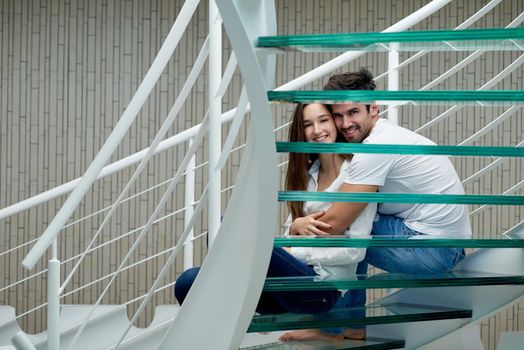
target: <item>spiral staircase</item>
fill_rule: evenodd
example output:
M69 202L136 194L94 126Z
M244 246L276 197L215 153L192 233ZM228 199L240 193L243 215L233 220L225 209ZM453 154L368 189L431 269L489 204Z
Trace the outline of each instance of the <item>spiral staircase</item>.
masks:
M416 147L405 145L386 147L379 145L343 144L318 145L275 142L270 103L375 101L388 107L388 117L394 119L400 105L441 103L458 108L466 104L511 106L508 115L519 109L524 97L524 91L489 90L489 86L469 91L397 91L392 84L389 91L321 91L297 90L308 83L333 71L367 51L386 51L394 62L397 51L451 50L455 51L490 50L520 51L524 50L523 12L505 29L464 29L437 31L405 31L450 1L434 1L381 33L303 35L299 36L277 36L274 2L270 0L216 0L218 13L210 4L210 18L221 18L236 56L230 62L238 62L244 86L237 109L228 114L232 123L221 154L210 162L210 179L176 246L172 248L150 291L141 299L139 309L130 321L125 305L102 305L104 290L95 305L61 305L60 297L73 271L62 281L56 238L92 183L103 173L110 156L145 100L174 49L199 1L187 0L156 59L113 132L83 177L70 186L71 193L53 221L35 244L22 264L30 270L50 250L48 270L48 331L32 336L21 331L14 308L0 307L0 348L33 349L294 349L347 349L448 348L465 349L463 344L454 343L457 336L508 305L519 302L524 295L524 222L497 237L473 236L470 240L443 236L436 239L398 239L393 238L351 239L334 238L324 239L274 238L273 218L277 217L278 201L300 200L423 203L455 203L477 205L524 205L524 197L516 195L471 195L347 194L310 193L278 191L277 153L306 152L433 154L451 156L524 157L524 148L469 145ZM372 274L353 279L336 276L324 278L264 278L272 245L280 246L365 247L453 247L476 248L452 272L438 275ZM224 165L248 108L250 112L248 139L234 189L216 233L210 237L212 245L203 263L201 271L183 306L167 305L157 306L153 322L146 328L134 327L135 322L161 284L187 239L195 222L217 187L211 175ZM286 314L253 316L260 292L331 289L386 289L396 290L360 309L335 309L323 316ZM271 91L276 68L275 55L297 50L342 52L338 60L319 67L302 78ZM310 342L279 344L273 333L266 336L257 333L310 328L344 326L349 324L367 325L368 338L364 341L347 341L335 345ZM206 133L221 127L210 103L209 112L192 134L192 143L165 194L130 249L130 255L158 217L160 210L184 174ZM157 150L207 57L216 52L216 40L211 37L204 44L180 97L167 116L151 145L143 155L130 184ZM123 201L128 189L127 185L114 204L114 209ZM128 254L115 272L114 277L128 265ZM492 1L478 12L487 11L501 1ZM2 217L8 216L10 208L5 208ZM90 244L80 259L92 249ZM211 91L223 89L217 84ZM224 76L230 73L229 63ZM109 208L108 219L114 210Z

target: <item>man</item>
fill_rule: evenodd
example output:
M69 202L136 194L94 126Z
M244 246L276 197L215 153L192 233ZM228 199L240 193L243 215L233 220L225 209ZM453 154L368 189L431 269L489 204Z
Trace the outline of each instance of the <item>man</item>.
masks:
M353 157L345 182L340 188L339 192L369 192L435 194L464 194L464 190L457 174L449 159L444 156L407 155L391 154L371 154L357 153ZM452 204L419 204L383 203L378 206L378 214L372 229L372 236L452 236L463 239L471 235L468 211L467 206ZM378 117L378 105L349 102L331 105L331 110L337 127L348 143L389 144L436 145L431 140ZM432 273L449 271L464 258L464 251L460 248L368 248L365 260L358 266L357 273L366 274L368 263L388 272L413 273ZM290 229L291 234L312 235L337 234L349 226L368 203L339 203L333 204L327 212L313 214L306 217L296 219ZM359 71L331 76L324 90L375 90L375 84L371 73L364 68ZM355 290L346 294L345 306L365 305L365 290ZM363 338L366 330L346 329L345 336L349 338ZM312 332L298 335L293 339L326 339Z

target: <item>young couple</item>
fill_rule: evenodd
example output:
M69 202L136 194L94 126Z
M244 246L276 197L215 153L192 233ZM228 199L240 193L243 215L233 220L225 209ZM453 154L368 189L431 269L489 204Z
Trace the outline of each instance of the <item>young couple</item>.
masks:
M286 190L357 192L383 192L441 194L463 194L464 190L455 170L447 157L391 154L357 154L353 155L327 154L305 154L291 153L286 178ZM288 235L313 235L342 234L352 237L379 236L417 236L421 235L462 237L471 235L467 206L451 204L407 204L385 203L377 205L373 203L348 203L292 202L287 204L291 213L286 225ZM369 263L387 272L428 273L449 271L464 258L464 249L450 248L385 248L360 249L354 248L273 248L267 277L310 276L330 274L366 274ZM320 104L298 105L295 111L288 139L293 142L343 142L383 144L435 145L431 140L379 118L377 104L348 103L327 106ZM345 291L318 291L262 292L256 311L261 314L289 312L302 313L323 313L334 307L347 307L364 306L366 299L364 290ZM292 331L281 336L281 341L302 340L339 340L344 338L363 339L366 335L365 328L349 324L346 329L307 330ZM375 90L375 84L369 71L362 69L360 71L332 76L325 86L325 90ZM198 267L184 271L175 284L175 297L182 303L198 272Z

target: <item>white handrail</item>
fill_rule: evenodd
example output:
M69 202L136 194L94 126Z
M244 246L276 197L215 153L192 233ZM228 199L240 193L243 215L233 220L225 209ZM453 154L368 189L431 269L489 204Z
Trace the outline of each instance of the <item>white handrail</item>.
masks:
M128 324L128 326L117 343L117 348L127 335L133 324L143 312L148 303L173 264L178 254L182 249L186 240L194 226L197 219L200 215L204 207L204 204L208 196L208 184L205 188L202 194L200 201L195 210L185 229L167 260L153 283L153 284L139 307Z
M100 303L112 284L115 278L125 265L143 238L148 232L150 228L153 224L161 210L166 203L169 197L175 188L196 151L209 127L209 120L207 112L201 124L202 125L192 144L181 163L172 181L169 185L141 232L134 242L117 269L114 277L110 280L85 318L86 321L90 319L96 308ZM76 342L85 327L86 323L84 323L78 330L75 335L69 346L69 350L73 349Z
M125 196L153 155L155 150L177 117L200 73L208 56L209 50L209 42L207 38L203 44L195 62L176 100L153 140L146 154L123 189L100 225L87 247L88 250L94 243L111 218L115 210L121 203ZM61 290L63 290L75 273L86 255L84 254L79 259L61 286Z
M499 4L503 0L492 0L482 8L455 28L452 30L458 30L467 28L470 26L483 16L490 11ZM427 50L421 50L401 63L397 65L396 70L398 70L423 57L431 51ZM389 70L379 75L375 79L376 82L384 78L388 75Z
M187 0L184 4L158 54L146 75L119 121L75 188L59 211L40 238L22 262L23 266L28 269L32 269L51 244L85 195L117 147L138 114L172 55L200 0Z
M342 54L309 72L302 75L279 87L274 90L291 90L300 88L332 72L364 54L351 52ZM0 220L70 192L79 184L81 178L77 178L47 191L11 205L0 210ZM434 0L405 18L393 25L387 28L384 32L402 31L407 29L429 16L450 2L452 0ZM101 179L139 162L147 152L147 148L105 167L104 167L96 179ZM201 126L198 124L175 135L161 142L155 154L171 148L181 143L186 142L193 138ZM222 123L229 122L235 116L235 108L222 114L221 119Z

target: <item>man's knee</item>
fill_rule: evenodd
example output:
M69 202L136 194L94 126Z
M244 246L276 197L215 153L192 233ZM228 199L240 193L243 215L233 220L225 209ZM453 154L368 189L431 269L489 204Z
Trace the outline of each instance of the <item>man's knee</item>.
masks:
M182 304L186 297L194 281L195 280L200 269L199 267L195 267L187 270L182 273L176 281L174 289L175 296L178 302Z

